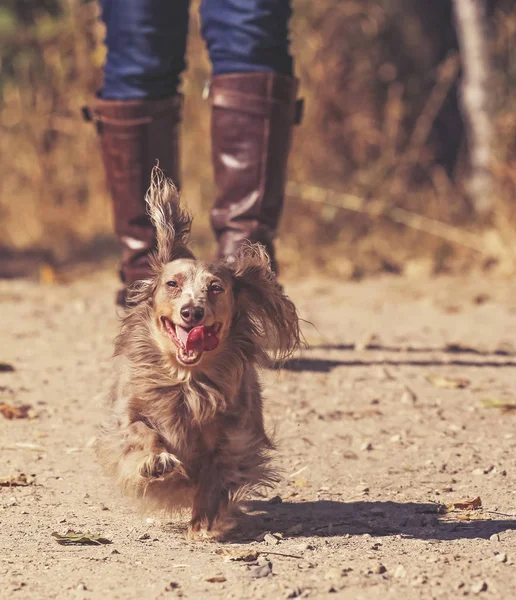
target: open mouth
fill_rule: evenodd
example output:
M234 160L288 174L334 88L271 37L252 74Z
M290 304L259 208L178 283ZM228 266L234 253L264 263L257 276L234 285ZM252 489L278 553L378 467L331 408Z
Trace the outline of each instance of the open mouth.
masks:
M209 326L204 325L195 327L185 327L174 323L166 317L160 317L166 331L176 346L177 350L177 358L180 363L186 366L193 366L199 363L204 352L214 350L219 344L219 335L222 325L221 323L215 323Z

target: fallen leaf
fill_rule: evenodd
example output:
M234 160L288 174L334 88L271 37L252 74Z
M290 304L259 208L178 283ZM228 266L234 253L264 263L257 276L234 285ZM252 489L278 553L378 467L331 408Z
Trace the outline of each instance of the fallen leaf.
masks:
M232 561L252 562L257 560L260 555L260 551L249 549L242 549L222 548L215 551L217 555L224 556L227 560Z
M226 578L223 576L213 576L215 577L211 577L204 580L211 583L222 583L226 581Z
M19 473L21 474L10 476L0 477L0 487L11 487L28 486L32 485L35 481L35 475L27 475L23 473Z
M2 403L0 406L0 412L7 420L29 418L31 417L30 412L32 409L32 405L22 405L17 407L10 405L6 403Z
M54 531L52 535L60 545L98 545L111 544L112 541L101 536L87 533L76 532L70 529L65 535L61 535Z
M498 408L502 410L502 412L509 412L516 411L516 402L512 402L496 398L487 398L482 400L482 406L486 408Z
M0 372L14 372L15 370L15 368L11 365L7 363L1 362L0 363Z
M303 478L299 478L295 480L294 479L293 484L294 486L300 488L305 488L309 487L309 484L307 480Z
M480 508L482 507L482 503L481 498L477 496L478 497L467 499L462 500L446 505L446 511L461 510L470 510Z
M437 375L430 375L426 377L427 381L436 387L443 388L453 389L462 388L466 388L470 383L470 381L464 378L451 378L443 376Z
M489 520L492 518L488 514L480 512L461 512L454 515L454 520L461 521L472 521L485 520Z

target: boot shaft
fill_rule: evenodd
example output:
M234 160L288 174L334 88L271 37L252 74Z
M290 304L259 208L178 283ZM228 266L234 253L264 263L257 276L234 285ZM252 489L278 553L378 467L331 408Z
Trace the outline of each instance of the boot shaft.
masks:
M85 111L87 118L95 123L99 135L106 176L113 204L115 230L122 244L121 279L127 286L149 275L148 256L155 246L155 234L146 211L145 196L150 183L151 172L157 161L165 174L179 187L180 183L179 168L179 130L183 97L175 96L160 100L138 100L118 101L97 99L90 110Z
M298 80L269 72L222 75L213 77L210 92L212 107L211 133L214 174L218 195L211 216L212 226L219 241L220 256L232 255L245 240L264 243L269 253L273 254L272 241L276 232L283 206L286 172L293 125L298 121L300 104L297 100Z

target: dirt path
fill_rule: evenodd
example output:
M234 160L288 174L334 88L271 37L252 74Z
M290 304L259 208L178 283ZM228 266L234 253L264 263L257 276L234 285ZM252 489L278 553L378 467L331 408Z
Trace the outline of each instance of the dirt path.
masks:
M516 413L485 406L484 399L516 401L516 283L442 279L435 283L394 279L342 285L332 281L286 282L302 316L318 326L304 330L313 347L287 363L285 370L264 372L267 417L278 438L284 481L266 498L257 498L249 508L252 517L238 540L231 544L186 542L179 525L137 515L100 474L91 448L109 378L112 340L118 327L112 303L115 281L109 274L99 273L66 286L42 286L27 282L1 282L1 361L15 368L0 372L1 402L33 405L37 419L7 420L0 416L0 477L22 472L36 475L35 485L0 489L0 598L79 598L296 598L455 598L465 595L501 599L516 598ZM102 534L114 543L104 546L59 546L50 534L69 529ZM483 509L438 515L437 506L479 495ZM243 550L262 553L253 565L216 552L237 553ZM276 535L261 542L253 540L265 531ZM451 342L462 345L444 351Z

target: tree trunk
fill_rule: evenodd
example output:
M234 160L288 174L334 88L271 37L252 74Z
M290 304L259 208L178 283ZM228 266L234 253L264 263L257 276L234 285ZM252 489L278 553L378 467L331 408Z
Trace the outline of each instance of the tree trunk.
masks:
M467 127L471 172L468 191L477 215L483 218L493 212L492 182L490 170L492 135L488 86L489 60L484 22L487 14L487 4L485 0L454 0L454 10L463 70L462 92L461 96L463 113Z

